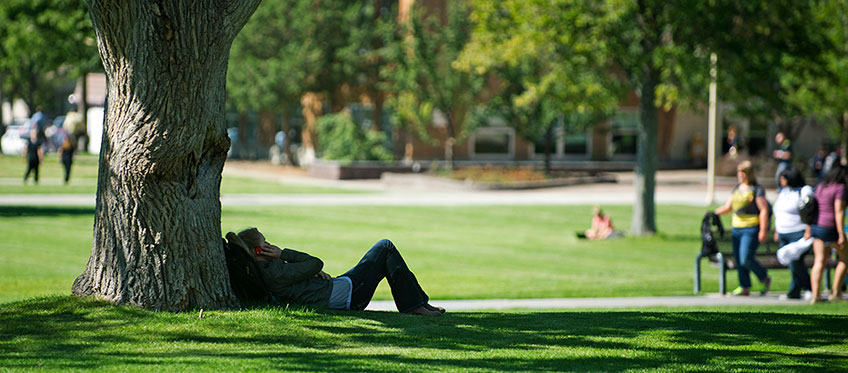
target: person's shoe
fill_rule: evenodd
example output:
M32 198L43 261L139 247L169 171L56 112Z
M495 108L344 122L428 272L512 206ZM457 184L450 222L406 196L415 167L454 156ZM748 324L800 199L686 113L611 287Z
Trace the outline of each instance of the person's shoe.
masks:
M801 296L801 299L805 301L808 301L812 299L812 292L809 290L804 290Z
M792 300L796 300L800 299L800 296L794 296L787 294L781 294L778 296L778 300L783 301Z
M429 303L426 303L422 306L424 307L430 311L436 311L440 313L440 314L444 314L446 311L443 307L439 307L430 305Z
M442 315L442 313L438 311L433 311L429 310L423 306L419 307L406 313L428 316L438 316Z
M771 283L772 281L770 277L768 277L762 282L763 284L763 288L760 292L760 296L764 296L769 292Z
M842 294L830 294L828 297L828 301L831 302L841 302L846 300L842 297Z
M740 286L733 290L731 293L732 296L748 296L751 294L750 293L748 288L744 288Z

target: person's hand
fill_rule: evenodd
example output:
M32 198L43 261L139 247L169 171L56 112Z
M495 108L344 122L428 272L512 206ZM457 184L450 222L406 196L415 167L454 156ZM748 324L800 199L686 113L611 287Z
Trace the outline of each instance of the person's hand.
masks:
M839 234L837 242L838 246L843 247L844 247L845 242L845 238L843 234Z
M323 271L320 271L316 276L328 281L332 279L332 276Z
M758 234L758 239L760 243L764 243L766 240L766 232L762 230L760 230L760 232Z
M272 244L265 242L263 246L260 247L261 251L256 254L258 255L275 259L281 257L282 251L280 248Z
M778 234L775 230L773 237L773 241L775 242L778 242Z

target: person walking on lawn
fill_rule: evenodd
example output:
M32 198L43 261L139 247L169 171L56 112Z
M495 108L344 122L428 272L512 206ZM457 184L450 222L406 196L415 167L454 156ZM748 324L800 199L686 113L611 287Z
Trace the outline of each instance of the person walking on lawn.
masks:
M732 228L732 243L734 259L737 265L737 270L739 285L731 294L741 296L749 296L751 287L750 272L754 272L763 285L760 295L766 295L770 288L771 280L766 269L756 260L755 255L760 242L765 242L769 219L768 203L765 197L765 190L757 183L752 162L744 161L737 166L737 178L739 183L733 190L731 196L725 204L715 209L714 214L721 215L733 212L731 224Z
M848 172L844 166L835 164L816 188L814 195L818 204L818 217L815 224L811 225L811 233L814 239L813 244L814 262L811 273L812 303L820 302L820 294L821 278L827 259L831 254L831 247L835 246L839 259L834 274L833 288L829 300L842 300L841 286L846 270L846 260L848 260L848 251L845 246L845 235L843 227L843 220L845 205L846 189L846 179Z
M23 150L23 155L27 162L27 169L23 179L25 185L31 172L34 172L34 183L38 185L39 179L39 169L44 156L42 146L42 142L39 138L39 132L37 126L33 125L30 131L30 136Z
M256 262L265 284L273 295L292 303L317 305L333 309L363 310L369 304L378 285L383 278L387 278L398 312L431 316L437 316L446 312L443 308L430 305L428 296L421 288L417 280L392 242L386 239L378 241L364 256L357 265L342 275L334 278L322 270L323 262L319 259L310 255L290 249L281 249L265 240L265 236L254 227L238 233L238 237Z

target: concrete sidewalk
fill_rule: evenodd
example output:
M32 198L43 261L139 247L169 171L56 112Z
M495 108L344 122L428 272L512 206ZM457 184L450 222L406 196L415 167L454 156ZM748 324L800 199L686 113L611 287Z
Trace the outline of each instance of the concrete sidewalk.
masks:
M599 308L604 309L647 307L658 306L681 307L704 306L740 306L763 305L775 305L798 306L807 305L808 301L796 300L780 300L778 294L772 294L764 296L736 297L724 296L717 293L703 296L674 296L640 297L596 298L556 298L534 299L502 299L480 300L430 300L431 305L443 307L449 311L496 310L523 309L595 309ZM380 311L397 311L393 301L372 301L365 310Z

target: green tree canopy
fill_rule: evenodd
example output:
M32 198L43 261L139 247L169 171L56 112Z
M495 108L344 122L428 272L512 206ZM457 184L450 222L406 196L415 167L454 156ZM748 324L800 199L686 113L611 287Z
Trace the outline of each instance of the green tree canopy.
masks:
M12 99L21 99L32 109L41 104L50 107L56 87L62 82L62 77L74 77L91 69L99 62L94 37L94 31L84 2L80 0L4 0L0 5L0 88L6 97Z
M470 7L468 1L449 1L443 13L429 11L418 3L414 4L409 22L403 26L406 30L402 32L403 43L393 54L385 73L391 82L395 95L393 105L403 125L417 127L416 132L424 139L430 139L428 129L432 122L432 115L436 109L445 117L445 137L442 145L448 165L452 166L454 144L467 136L470 130L469 111L477 102L483 83L483 77L475 72L458 69L458 58L470 39L473 25L470 16Z

